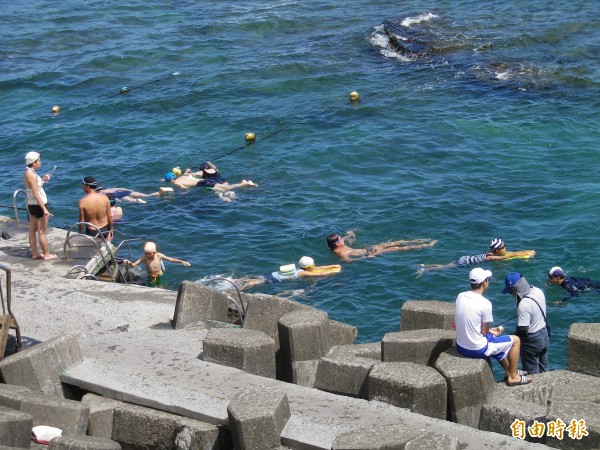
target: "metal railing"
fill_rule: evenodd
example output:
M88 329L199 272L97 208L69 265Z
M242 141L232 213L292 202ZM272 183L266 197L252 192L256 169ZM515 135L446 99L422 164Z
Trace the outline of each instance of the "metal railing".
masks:
M21 189L19 189L14 191L13 196L13 208L17 225L21 224L20 223L19 215L18 211L19 209L17 206L17 198L19 193L23 193L25 195L24 200L25 208L21 208L25 210L27 214L27 218L29 218L29 215L27 207L27 201L26 194L25 190Z
M235 289L238 295L239 303L235 300L228 294L226 294L227 297L236 307L240 320L242 326L244 325L244 321L246 314L246 309L242 299L241 294L239 289L235 283L229 279L220 277L216 277L204 283L206 287L217 281L225 281L231 284Z
M117 252L113 252L113 246L106 238L100 228L93 224L88 222L77 222L68 229L63 248L65 259L70 259L66 248L72 248L71 239L76 237L78 239L82 238L87 240L93 244L96 248L104 266L108 269L113 281L119 281L128 284L126 279L121 272L117 261L116 254L124 244L127 249L128 255L130 255L130 250L129 243L133 241L138 241L142 239L127 239L127 236L123 233L113 230L113 233L119 234L124 237L116 248ZM80 278L86 278L97 279L94 274L90 274L87 270L85 266L77 265L68 270L67 275L71 274L76 269L83 269L84 274ZM75 228L79 229L80 227L96 231L97 238L86 234L72 233ZM113 268L111 272L111 263ZM105 248L105 252L101 251Z

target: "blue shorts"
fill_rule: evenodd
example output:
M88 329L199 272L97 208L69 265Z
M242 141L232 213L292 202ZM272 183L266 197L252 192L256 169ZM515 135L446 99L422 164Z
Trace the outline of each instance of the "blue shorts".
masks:
M505 358L512 346L512 338L508 335L495 336L488 332L485 336L489 343L484 348L477 350L468 350L458 345L456 345L458 352L464 356L471 358L478 358L491 357L499 361Z

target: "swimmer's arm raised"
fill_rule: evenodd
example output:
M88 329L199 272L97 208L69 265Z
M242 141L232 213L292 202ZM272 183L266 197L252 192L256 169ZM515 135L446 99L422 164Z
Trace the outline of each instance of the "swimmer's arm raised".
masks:
M343 239L344 239L351 243L356 241L356 237L354 231L350 230L348 230L343 237Z
M158 255L160 258L170 262L177 263L181 264L187 267L191 266L191 264L189 262L174 258L166 256L166 255L159 253L158 254Z

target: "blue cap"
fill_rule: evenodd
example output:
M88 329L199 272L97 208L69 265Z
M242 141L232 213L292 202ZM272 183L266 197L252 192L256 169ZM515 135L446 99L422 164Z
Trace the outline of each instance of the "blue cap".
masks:
M517 282L522 278L522 274L518 272L510 272L505 279L505 287L502 291L503 294L507 294L510 290L510 289L514 287Z
M167 172L165 176L165 181L169 182L176 179L178 177L172 172Z

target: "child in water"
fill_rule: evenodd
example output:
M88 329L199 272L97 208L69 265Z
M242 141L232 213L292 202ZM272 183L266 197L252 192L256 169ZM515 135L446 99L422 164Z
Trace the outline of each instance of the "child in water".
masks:
M146 266L148 274L146 282L146 285L150 287L163 287L164 285L165 279L163 259L170 262L182 264L187 267L192 266L189 262L169 257L156 251L157 249L156 244L152 242L147 242L144 247L144 255L134 262L128 260L124 260L123 263L132 267L135 267L143 261Z

